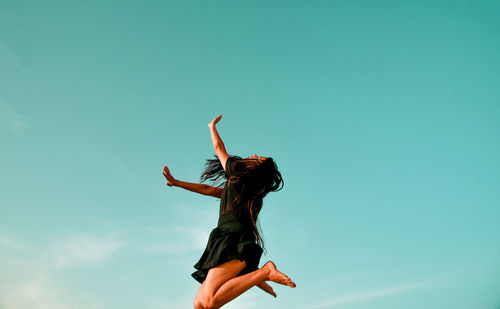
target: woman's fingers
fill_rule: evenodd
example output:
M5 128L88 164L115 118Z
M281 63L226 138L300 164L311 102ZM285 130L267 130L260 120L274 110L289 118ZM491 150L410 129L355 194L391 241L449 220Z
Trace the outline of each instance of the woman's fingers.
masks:
M222 117L222 114L219 114L218 116L214 118L210 124L207 126L211 127L209 126L214 125L219 122Z
M173 176L171 175L169 170L167 166L164 166L163 172L162 173L167 180L167 185L172 187L175 180Z
M168 177L170 174L164 171L161 173L166 177Z
M165 177L170 176L171 176L170 172L167 166L164 166L164 170L163 174L167 176Z

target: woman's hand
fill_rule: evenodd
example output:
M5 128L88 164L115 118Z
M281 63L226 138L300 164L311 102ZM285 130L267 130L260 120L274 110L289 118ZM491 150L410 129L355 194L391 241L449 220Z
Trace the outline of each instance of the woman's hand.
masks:
M270 294L276 298L277 296L275 292L273 290L271 286L269 286L265 281L258 284L256 285L260 288L266 292Z
M163 174L167 180L167 185L170 186L175 186L176 180L170 173L170 172L167 166L164 166L163 173Z
M209 128L214 127L215 127L215 125L219 122L222 117L222 114L220 114L220 115L213 119L208 125Z

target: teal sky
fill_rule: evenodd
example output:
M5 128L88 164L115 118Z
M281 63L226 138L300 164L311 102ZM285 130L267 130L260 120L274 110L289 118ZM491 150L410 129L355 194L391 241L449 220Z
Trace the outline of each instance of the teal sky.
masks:
M207 125L220 112L223 116L218 128L229 154L244 156L255 154L274 157L285 180L284 190L267 196L260 217L267 252L260 261L272 260L298 284L296 290L275 284L276 300L255 287L224 308L359 309L462 309L500 309L500 3L494 1L0 1L0 301L1 309L190 308L199 284L190 275L217 220L219 200L166 186L161 171L166 164L176 178L197 183L205 160L214 154Z

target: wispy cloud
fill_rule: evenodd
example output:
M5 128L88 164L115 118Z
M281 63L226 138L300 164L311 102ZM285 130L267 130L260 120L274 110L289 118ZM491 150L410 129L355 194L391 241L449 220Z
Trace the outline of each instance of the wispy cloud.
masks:
M21 58L15 53L13 49L12 49L4 43L5 42L0 41L0 68L3 67L12 67L16 68L20 66Z
M355 273L351 273L334 276L326 280L325 279L325 283L329 285L343 283L347 281L357 280L359 279L367 276L367 272L357 272Z
M98 237L87 235L76 235L53 245L52 249L49 255L52 265L57 268L71 267L84 265L101 261L107 258L124 245L124 242L110 237Z
M163 298L156 298L152 300L150 300L150 304L151 308L160 309L181 309L188 308L192 307L192 303L191 298L189 301L171 300Z
M4 100L0 98L0 125L14 134L20 134L24 131L27 126L27 123L25 119L14 107L10 105Z
M180 219L174 223L166 224L163 226L140 226L136 224L132 226L115 228L114 234L122 239L126 239L129 247L136 252L152 254L159 254L178 255L190 254L197 251L201 254L207 243L211 231L217 224L217 217L212 215L217 215L217 209L205 210L209 207L199 207L197 211L193 211L193 207L182 207L172 207L172 210ZM213 220L206 219L213 217Z
M77 309L100 308L105 306L78 292L67 290L53 279L59 276L69 267L86 266L109 259L120 247L124 246L125 242L111 235L106 234L98 235L76 234L59 239L53 237L45 238L29 239L13 232L3 230L0 234L0 272L2 276L0 280L0 308L5 309Z
M7 231L0 231L0 247L2 247L9 250L16 250L22 248L22 243L16 236L6 232Z
M68 276L80 267L92 272L92 266L110 261L119 254L123 258L140 256L148 260L162 254L168 259L181 259L203 251L210 232L216 221L206 220L198 213L190 217L188 212L185 225L179 222L162 226L140 226L135 223L130 224L107 222L100 232L80 232L66 233L59 236L49 235L23 236L12 231L0 231L0 274L0 309L70 309L106 307L102 304L80 295L80 289L60 284L66 280L71 281ZM193 304L191 299L186 303L181 303L181 297L167 300L159 298L151 302L151 298L143 300L153 308L184 308ZM249 305L252 301L247 299L241 306ZM93 299L104 301L100 295Z
M180 253L189 251L193 250L197 250L204 249L208 240L210 231L209 229L205 229L194 226L180 225L176 225L169 228L172 234L171 241L169 241L169 251ZM184 239L181 243L178 239Z
M83 308L88 309L101 307L99 304L91 301L87 298L81 297L70 296L59 288L55 287L45 276L40 276L21 283L12 283L8 286L0 290L0 307L4 309L78 309Z
M415 282L406 284L402 284L383 288L369 290L363 291L359 291L347 294L335 296L321 301L315 304L300 307L300 309L311 309L328 308L339 305L349 303L361 301L393 295L410 291L425 287L430 286L438 280L437 277L425 281Z
M128 248L132 251L147 255L154 254L181 255L187 254L197 250L199 251L205 248L209 235L210 229L205 229L198 226L176 224L165 227L145 226L138 226L123 229L114 233L122 239L126 239Z

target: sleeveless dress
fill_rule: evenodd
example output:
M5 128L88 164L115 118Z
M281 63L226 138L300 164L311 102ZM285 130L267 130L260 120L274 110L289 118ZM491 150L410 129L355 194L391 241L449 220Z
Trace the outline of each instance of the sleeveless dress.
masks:
M234 259L238 259L246 262L246 266L237 276L243 275L258 269L259 262L263 251L256 241L251 224L249 221L238 218L231 210L231 202L237 193L233 185L228 181L222 191L218 222L217 227L211 231L206 247L200 259L193 267L198 270L192 273L192 277L196 280L201 283L206 279L209 269L216 266ZM231 156L226 162L226 167L225 172L228 180L234 172L238 170L238 166L235 158Z

